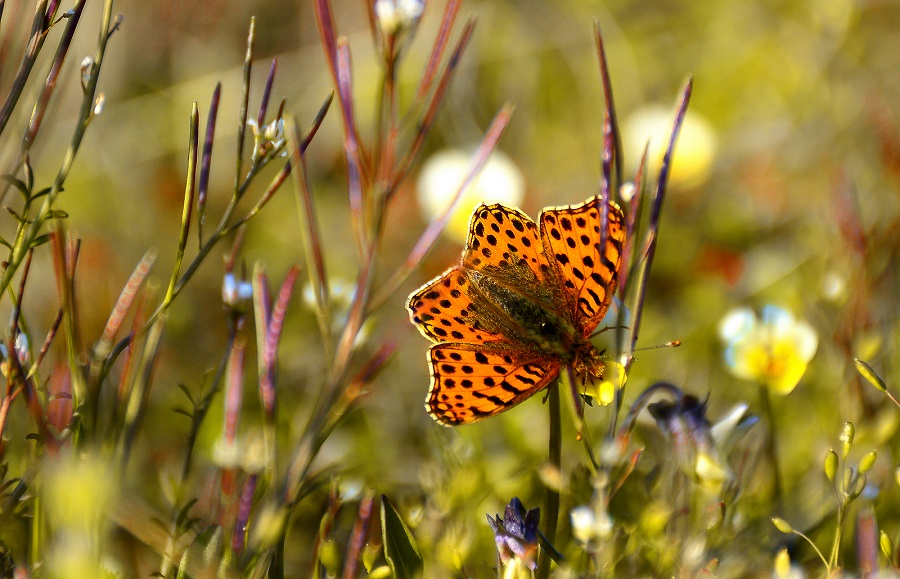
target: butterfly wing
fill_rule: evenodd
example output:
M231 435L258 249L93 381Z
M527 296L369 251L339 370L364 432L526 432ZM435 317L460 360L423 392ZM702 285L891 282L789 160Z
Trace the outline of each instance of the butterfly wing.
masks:
M547 386L558 375L561 365L559 361L528 350L510 347L504 344L486 344L482 345L443 343L431 347L428 352L428 359L431 370L431 385L427 399L426 409L435 420L447 426L471 423L492 416L509 409L527 399Z
M625 233L624 219L621 209L611 200L607 205L605 224L598 197L595 197L579 205L544 210L540 217L540 230L543 248L560 283L573 321L586 338L592 333L606 313L614 295L622 262Z
M480 272L505 285L527 289L543 285L552 274L547 260L544 256L537 225L528 216L515 209L498 204L480 205L473 214L462 262L464 268Z
M471 284L462 267L456 266L412 293L407 304L411 320L425 337L435 342L453 341L472 343L480 343L498 341L504 339L503 335L495 328L488 329L483 322L484 316L478 314L488 307L479 303L479 297L472 292Z

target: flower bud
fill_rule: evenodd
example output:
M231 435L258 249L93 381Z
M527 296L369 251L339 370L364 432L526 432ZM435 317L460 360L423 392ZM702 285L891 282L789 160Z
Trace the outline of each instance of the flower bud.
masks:
M881 530L880 533L879 545L882 553L889 562L893 561L893 557L894 547L893 542L889 536L885 531Z
M852 486L847 494L848 502L853 501L862 494L866 487L867 482L867 478L864 474L860 474L854 478L852 482Z
M322 541L320 545L319 558L320 563L324 566L330 576L336 576L341 566L341 555L337 543L332 539L327 539Z
M773 523L780 532L787 534L791 534L795 532L793 528L787 521L779 517L775 517L771 519Z
M857 370L865 379L877 389L883 392L887 392L887 386L883 379L865 362L859 359L854 359Z
M851 488L853 486L856 476L856 470L852 467L845 467L842 474L843 474L842 482L840 487L843 492L845 496L848 496Z
M877 457L877 454L875 450L872 450L862 457L858 465L858 469L861 474L868 472L874 464Z
M827 454L825 460L825 464L824 468L826 476L830 482L833 482L837 471L838 463L838 457L836 453L833 449L830 449Z
M842 458L845 459L849 453L852 446L853 440L855 433L855 426L850 422L846 422L843 428L840 438L842 445Z
M783 578L789 577L791 568L791 563L789 554L786 548L782 548L776 555L774 563L774 577Z

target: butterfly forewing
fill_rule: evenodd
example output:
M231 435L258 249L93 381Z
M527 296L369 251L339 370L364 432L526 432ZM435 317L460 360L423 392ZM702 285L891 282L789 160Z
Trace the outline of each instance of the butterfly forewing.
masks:
M454 341L472 343L482 343L503 340L504 336L495 330L489 331L483 323L484 316L478 314L479 305L473 303L478 297L471 295L471 285L462 267L457 266L423 286L411 295L408 302L410 318L423 335L435 342Z
M500 282L523 288L547 283L550 270L544 254L537 227L533 220L519 211L499 204L478 206L473 214L465 251L463 257L463 267L482 272Z
M609 202L604 236L602 218L597 199L593 198L580 205L543 210L540 219L540 228L543 247L551 267L555 270L574 323L582 332L584 337L589 336L606 314L616 288L619 269L621 265L625 232L622 212L616 203Z
M522 348L510 348L500 344L486 344L482 345L445 343L433 346L429 349L428 358L431 369L431 384L426 407L429 413L439 422L449 426L474 422L494 415L517 405L545 387L558 375L561 365L559 361Z

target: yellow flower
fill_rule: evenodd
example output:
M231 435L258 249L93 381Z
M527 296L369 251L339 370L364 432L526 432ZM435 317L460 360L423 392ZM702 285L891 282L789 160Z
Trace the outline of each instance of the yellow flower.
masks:
M674 187L695 187L706 181L710 174L717 147L717 138L714 128L704 117L693 111L688 111L684 119L674 152L669 179ZM623 122L623 133L631 151L626 151L626 158L638 162L649 137L648 163L653 171L657 170L666 149L674 120L672 110L661 106L648 106L635 111Z
M816 352L818 340L816 333L808 323L795 319L791 312L767 304L762 310L761 320L750 308L738 308L728 313L719 323L719 334L726 344L725 361L731 373L738 377L762 383L774 392L783 395L789 394L796 386Z
M524 196L525 187L524 178L516 165L504 154L494 150L474 182L470 184L453 213L444 232L462 244L466 241L469 219L474 209L481 203L501 203L508 206L519 206ZM444 150L435 154L425 162L417 183L417 197L424 217L430 221L439 218L450 204L463 182L470 169L472 159L471 155L459 150Z
M605 406L609 404L614 400L616 390L624 388L627 378L624 366L615 361L605 362L605 371L602 381L586 383L584 391L585 395L593 397L600 405Z

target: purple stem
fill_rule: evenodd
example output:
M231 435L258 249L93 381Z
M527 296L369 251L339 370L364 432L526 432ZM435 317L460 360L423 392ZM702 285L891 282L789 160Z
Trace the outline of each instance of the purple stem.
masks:
M264 123L275 75L277 68L277 58L273 58L262 97L260 107L257 118L257 127L261 130Z
M210 172L211 168L211 157L213 148L215 129L221 94L221 82L218 82L212 96L208 117L200 168L197 205L198 209L198 242L202 247L202 227L205 217L205 212Z

